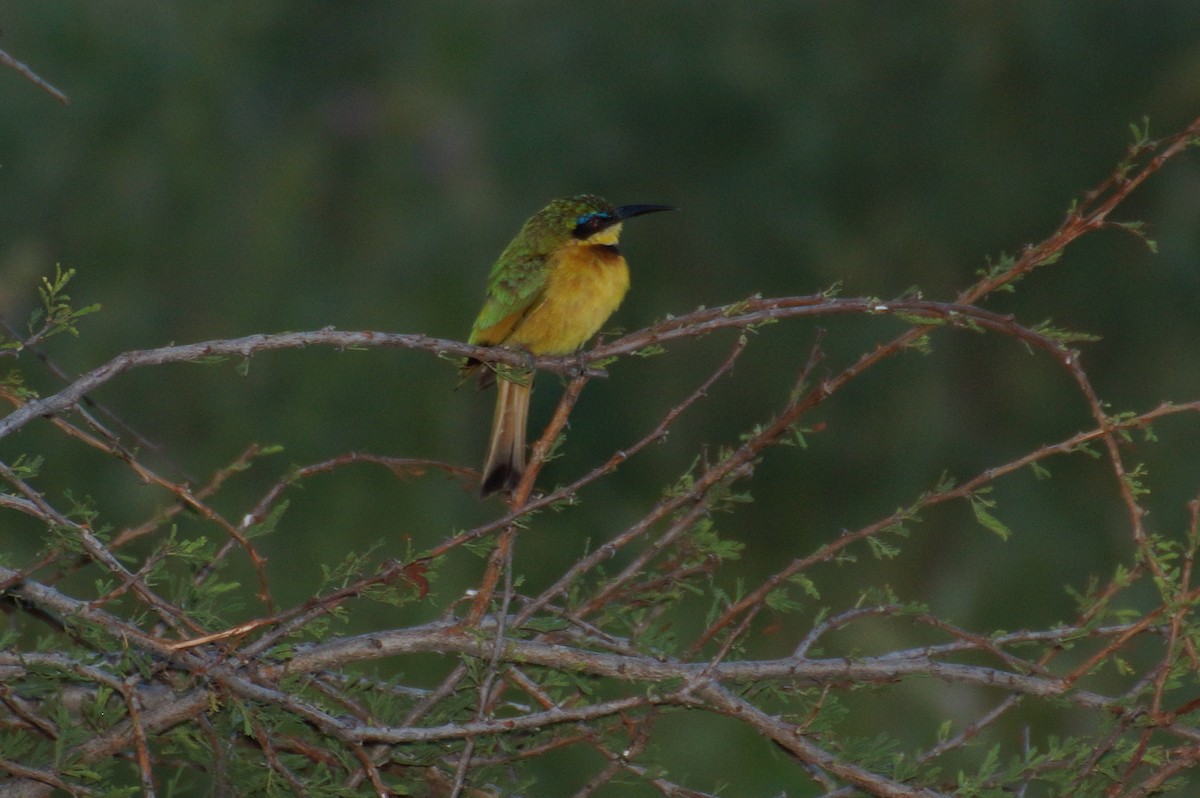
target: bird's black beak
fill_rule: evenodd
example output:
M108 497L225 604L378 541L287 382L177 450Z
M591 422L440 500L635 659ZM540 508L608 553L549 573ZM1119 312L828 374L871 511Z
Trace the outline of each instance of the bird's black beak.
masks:
M671 206L648 204L640 204L638 205L627 205L616 208L616 215L619 220L623 220L637 216L650 213L664 211L673 211L679 209Z

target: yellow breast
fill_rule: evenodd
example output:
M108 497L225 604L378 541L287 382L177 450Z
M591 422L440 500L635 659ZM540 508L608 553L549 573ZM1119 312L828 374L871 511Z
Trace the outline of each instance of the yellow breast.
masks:
M630 282L628 267L624 258L612 247L591 241L565 247L550 259L546 286L538 304L528 312L507 338L506 343L527 349L534 354L562 355L576 351L596 333L618 307L628 290Z

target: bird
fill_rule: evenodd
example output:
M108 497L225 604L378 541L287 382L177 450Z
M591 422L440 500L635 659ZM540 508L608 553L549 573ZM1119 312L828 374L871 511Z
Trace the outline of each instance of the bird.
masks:
M528 219L494 264L490 272L484 304L472 328L468 343L480 346L504 346L537 356L573 354L595 335L623 300L630 286L629 267L618 246L623 222L631 217L677 209L669 205L641 204L616 207L597 195L583 194L554 200ZM501 376L491 366L480 371L479 388L497 383L497 396L491 432L479 486L481 498L501 490L509 494L518 486L525 469L526 426L533 380L533 371L506 370ZM462 365L464 380L484 364L468 357Z

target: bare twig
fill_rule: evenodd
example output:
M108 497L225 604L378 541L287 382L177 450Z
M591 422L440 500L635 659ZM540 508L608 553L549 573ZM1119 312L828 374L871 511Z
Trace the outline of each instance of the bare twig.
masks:
M46 92L63 105L69 105L69 98L62 92L36 74L30 67L14 58L4 51L0 49L0 64L16 71L39 88Z

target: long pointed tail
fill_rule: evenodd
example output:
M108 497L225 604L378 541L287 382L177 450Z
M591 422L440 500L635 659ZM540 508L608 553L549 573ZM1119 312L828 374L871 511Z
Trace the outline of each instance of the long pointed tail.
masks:
M532 385L498 379L497 384L497 398L490 441L480 483L480 496L486 496L497 491L511 492L517 486L525 469L526 426Z

